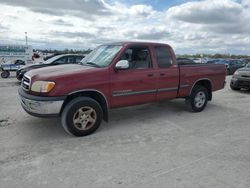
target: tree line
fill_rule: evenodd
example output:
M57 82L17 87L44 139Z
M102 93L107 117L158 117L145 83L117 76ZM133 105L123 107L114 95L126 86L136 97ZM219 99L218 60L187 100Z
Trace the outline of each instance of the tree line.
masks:
M223 58L227 59L230 58L235 59L250 58L250 55L242 55L226 54L222 54L216 53L218 54L181 54L177 55L178 57L193 58L199 58L203 57L210 58ZM89 49L85 50L67 49L67 48L63 50L49 49L42 50L38 49L33 50L45 53L52 53L56 55L61 54L87 54L91 52L93 50Z
M34 49L34 51L38 51L44 53L52 53L56 55L63 54L87 54L91 52L92 51L91 49L83 50L67 49L62 50L50 49L40 50L42 49Z
M185 55L177 55L178 57L193 58L201 58L203 57L215 59L217 58L228 59L237 59L250 58L250 55L242 55L226 54L197 54L193 55L187 54L183 54Z

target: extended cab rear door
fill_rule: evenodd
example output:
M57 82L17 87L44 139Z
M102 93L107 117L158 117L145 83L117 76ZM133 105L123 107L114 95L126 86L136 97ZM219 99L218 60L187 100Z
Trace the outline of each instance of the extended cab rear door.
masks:
M112 70L114 71L111 75L111 86L110 84L111 92L111 107L119 107L140 104L152 102L156 102L156 96L157 88L156 90L157 76L157 70L153 69L152 62L152 55L148 46L140 45L141 46L133 45L129 45L124 51L119 60L128 60L130 65L129 69L125 70Z
M177 95L179 84L179 69L175 62L173 61L174 59L174 55L171 50L170 47L164 45L160 45L154 47L155 60L158 67L157 78L157 100L160 101L166 99L172 99L177 97Z

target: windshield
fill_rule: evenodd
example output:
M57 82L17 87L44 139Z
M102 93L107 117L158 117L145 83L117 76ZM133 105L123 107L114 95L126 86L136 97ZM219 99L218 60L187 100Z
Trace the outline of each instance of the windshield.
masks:
M115 56L120 50L123 47L119 45L103 45L96 48L87 56L81 61L81 64L90 66L101 67L105 67L111 64L111 63Z
M61 55L57 55L53 57L48 59L49 60L47 60L42 63L46 64L49 64L55 61L61 57L63 56Z

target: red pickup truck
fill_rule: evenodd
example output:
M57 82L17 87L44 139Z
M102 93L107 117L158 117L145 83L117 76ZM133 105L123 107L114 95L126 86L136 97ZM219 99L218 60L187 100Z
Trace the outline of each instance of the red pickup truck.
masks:
M166 44L139 42L120 42L102 45L93 50L89 55L82 60L81 64L73 65L62 65L54 67L43 68L27 72L23 78L19 93L21 100L21 104L25 111L32 115L40 117L57 116L61 117L63 128L72 135L79 136L84 136L93 133L99 126L103 120L108 121L108 115L109 109L134 105L149 103L178 98L184 98L190 110L196 112L200 112L205 108L207 101L211 101L212 97L212 92L224 88L225 81L226 69L224 65L206 64L178 65L176 61L176 57L174 52L170 46Z

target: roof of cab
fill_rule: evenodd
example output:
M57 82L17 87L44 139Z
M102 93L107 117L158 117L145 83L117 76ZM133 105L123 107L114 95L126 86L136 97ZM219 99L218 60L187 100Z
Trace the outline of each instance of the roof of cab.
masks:
M134 45L132 44L137 45L165 45L170 46L169 44L163 43L154 42L140 41L121 41L119 42L106 43L103 45L123 45L121 46L126 45Z

